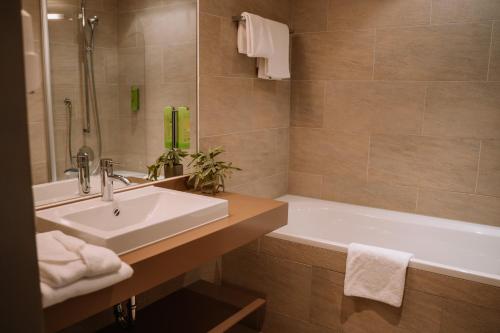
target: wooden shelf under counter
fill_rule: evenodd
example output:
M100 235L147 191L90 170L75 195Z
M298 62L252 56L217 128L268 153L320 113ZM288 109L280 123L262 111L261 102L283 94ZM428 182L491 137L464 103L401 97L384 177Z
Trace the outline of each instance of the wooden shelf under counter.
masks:
M231 193L221 193L216 196L229 201L229 217L220 220L185 232L138 249L121 256L122 260L130 265L134 270L134 275L129 279L112 286L93 293L73 298L45 309L44 312L46 332L55 332L76 323L126 300L132 296L137 295L174 278L224 254L244 245L286 224L288 215L288 203Z
M126 330L130 332L165 332L188 333L223 333L260 332L263 326L266 301L263 296L234 286L223 285L219 286L205 281L198 281L144 308L137 313L137 319L133 327ZM113 324L97 332L101 333L121 333L125 331L116 324Z

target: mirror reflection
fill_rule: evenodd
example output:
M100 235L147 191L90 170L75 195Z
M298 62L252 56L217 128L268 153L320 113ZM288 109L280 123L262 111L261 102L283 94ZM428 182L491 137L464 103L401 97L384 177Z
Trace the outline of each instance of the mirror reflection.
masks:
M161 165L155 175L159 178L164 177L163 165L156 163L159 157L173 147L181 148L188 153L197 151L196 68L196 1L159 2L151 4L128 0L42 0L41 9L46 8L47 15L42 17L41 50L46 56L44 69L45 91L41 92L46 101L44 130L38 131L37 139L47 147L46 159L32 156L32 168L37 169L34 189L35 203L39 205L80 195L101 193L100 173L107 172L115 189L147 181L148 166ZM107 168L99 167L104 162ZM48 181L52 184L40 184Z

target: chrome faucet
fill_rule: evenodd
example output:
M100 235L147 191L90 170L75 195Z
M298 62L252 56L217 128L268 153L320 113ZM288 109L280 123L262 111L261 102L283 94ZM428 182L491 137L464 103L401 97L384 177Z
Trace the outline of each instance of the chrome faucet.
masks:
M79 152L76 157L77 164L77 168L71 168L64 171L65 174L78 174L78 179L79 195L85 195L90 193L90 176L89 159L89 155L83 152Z
M126 185L130 185L131 183L127 178L121 175L114 174L113 167L118 162L113 162L113 160L108 158L100 159L101 186L102 201L113 201L113 180L118 180L122 181Z
M90 194L90 174L89 161L89 157L87 153L79 152L77 155L78 178L79 186L79 192L81 195Z

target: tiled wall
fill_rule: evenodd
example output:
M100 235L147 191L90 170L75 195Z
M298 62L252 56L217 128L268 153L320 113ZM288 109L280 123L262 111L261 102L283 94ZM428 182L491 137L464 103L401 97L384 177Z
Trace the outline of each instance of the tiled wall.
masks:
M223 256L223 282L233 284L267 294L267 310L264 333L331 333L372 332L429 333L497 333L500 326L500 288L411 268L407 275L403 304L400 309L382 303L360 298L343 296L343 289L346 254L339 252L282 240L266 236L259 241Z
M500 225L500 3L496 0L469 1L461 0L358 0L354 1L332 0L292 0L292 25L296 32L293 38L289 189L292 193L339 201L496 225Z
M118 143L120 158L124 162L125 169L146 172L145 166L154 162L158 156L164 152L163 108L168 105L181 106L189 106L191 111L191 137L193 150L196 149L196 42L196 0L142 1L123 0L118 2L118 52L119 74L119 118L121 138ZM130 112L130 89L132 85L140 87L141 97L141 110L137 113Z
M32 184L44 183L48 181L49 173L47 151L46 129L43 87L43 82L36 91L27 94L28 120L31 165L32 179ZM23 9L31 15L36 49L36 52L41 56L40 39L41 41L40 22L40 10L39 1L35 0L22 0ZM41 78L42 65L40 60L40 76Z
M290 97L290 81L269 81L256 79L255 59L237 53L236 35L237 25L231 20L231 16L238 15L243 11L249 11L285 23L289 24L290 4L288 0L200 0L200 143L201 149L222 145L227 151L222 158L231 161L244 170L234 174L229 187L232 191L260 196L275 197L287 192L287 179Z

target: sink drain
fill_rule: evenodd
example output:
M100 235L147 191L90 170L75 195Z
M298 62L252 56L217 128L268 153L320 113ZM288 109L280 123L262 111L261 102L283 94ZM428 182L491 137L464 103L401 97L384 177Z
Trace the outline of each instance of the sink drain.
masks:
M119 216L120 214L120 210L117 208L116 207L113 211L113 215L115 216Z

